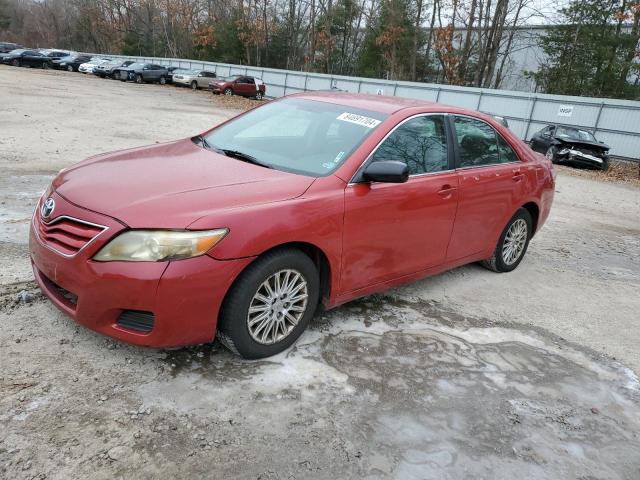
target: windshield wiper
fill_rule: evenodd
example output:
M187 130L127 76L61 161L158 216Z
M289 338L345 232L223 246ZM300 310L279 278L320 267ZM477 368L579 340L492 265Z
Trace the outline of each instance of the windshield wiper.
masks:
M215 150L222 152L227 156L231 157L250 163L267 168L272 168L272 166L261 161L254 157L250 155L236 150L226 149L220 149L216 147L210 147Z
M206 149L211 150L223 155L228 155L223 150L209 144L205 138L201 135L198 135L194 137L193 136L192 141L198 145Z

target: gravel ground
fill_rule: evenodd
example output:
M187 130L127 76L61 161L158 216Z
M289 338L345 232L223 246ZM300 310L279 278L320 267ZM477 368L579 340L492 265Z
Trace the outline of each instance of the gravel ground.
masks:
M142 349L120 344L75 325L37 294L29 268L25 235L33 204L57 170L94 153L193 135L256 102L212 98L209 94L168 86L126 84L68 73L0 67L0 302L0 478L168 478L180 476L247 479L412 478L537 478L640 479L640 350L640 188L559 172L555 206L547 225L532 242L526 258L515 272L498 276L473 264L318 315L296 346L285 353L263 361L243 362L215 344L173 351Z

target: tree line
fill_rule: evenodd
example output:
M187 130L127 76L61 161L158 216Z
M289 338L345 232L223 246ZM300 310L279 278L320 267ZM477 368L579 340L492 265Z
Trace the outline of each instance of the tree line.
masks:
M500 88L511 67L510 61L518 30L531 24L535 13L528 0L0 0L0 40L15 41L31 46L67 48L80 51L149 56L186 58L315 72L495 88ZM544 34L535 38L547 58L540 71L527 73L540 91L631 98L637 98L637 68L640 8L638 3L630 0L572 0L567 7L558 12L558 25L549 25Z

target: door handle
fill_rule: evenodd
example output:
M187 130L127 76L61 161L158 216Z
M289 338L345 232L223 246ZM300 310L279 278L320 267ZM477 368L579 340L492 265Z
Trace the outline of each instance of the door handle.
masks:
M518 169L517 170L513 170L513 178L512 176L513 181L518 182L522 180L524 178L525 174L523 173Z
M456 189L456 187L454 187L448 184L442 186L440 190L436 193L442 197L446 197L444 198L451 196L452 194Z

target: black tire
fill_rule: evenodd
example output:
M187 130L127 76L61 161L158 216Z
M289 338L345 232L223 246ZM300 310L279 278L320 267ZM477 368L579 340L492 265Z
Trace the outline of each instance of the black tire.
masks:
M196 81L192 81L190 85L192 90L196 91L198 89L198 85Z
M226 95L230 96L233 95L233 90L230 88L226 88L223 93Z
M67 67L67 71L70 72L74 72L74 67L72 65L68 65Z
M217 335L221 342L233 352L247 359L257 359L271 356L281 352L292 345L302 333L315 313L318 303L320 286L318 272L314 263L307 255L294 248L286 248L269 252L261 256L246 268L239 276L225 298L220 312ZM269 344L260 343L254 339L249 331L248 320L248 313L251 302L265 280L284 269L292 269L299 273L307 283L307 290L308 296L305 310L298 322L286 336L275 343Z
M601 171L605 172L609 170L610 166L610 162L609 159L603 159L603 162L600 167Z
M520 263L525 256L532 234L533 222L530 212L524 208L520 208L510 220L505 227L500 237L497 245L491 258L483 261L482 265L491 270L500 273L513 271ZM505 239L509 230L514 224L522 219L526 224L526 238L524 242L523 248L516 259L510 262L505 260L504 255L504 251Z
M15 60L12 60L11 65L12 63L12 66L16 67L20 67L21 65L21 64L20 60L16 59L13 59Z
M161 76L159 82L161 85L165 85L167 83L166 78L167 77Z
M547 150L545 154L545 157L555 164L558 163L557 151L557 147L553 146L550 146Z
M51 66L50 65L48 62L43 62L42 65L42 69L50 69Z
M254 98L257 100L261 100L263 99L263 95L262 92L258 91L255 96Z
M135 81L137 84L141 84L145 83L143 78L142 75L138 74L135 77Z

